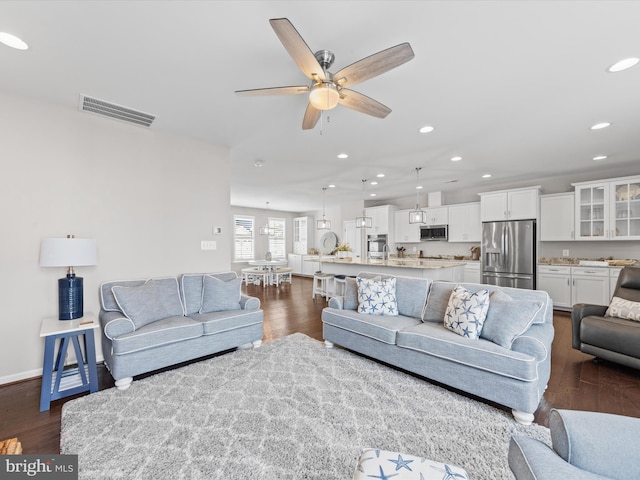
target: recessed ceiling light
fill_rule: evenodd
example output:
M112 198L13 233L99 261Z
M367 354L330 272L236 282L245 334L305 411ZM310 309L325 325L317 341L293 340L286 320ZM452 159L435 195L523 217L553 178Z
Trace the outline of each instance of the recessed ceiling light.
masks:
M419 185L417 186L416 187L417 190L423 189L423 186Z
M462 157L458 156L455 156L451 158L451 161L456 162L462 160Z
M341 159L345 159L349 157L349 155L345 153L341 153L336 156Z
M635 57L631 57L619 61L608 68L607 71L613 73L619 72L630 68L634 66L640 62L640 58Z
M377 181L374 181L370 182L370 185L378 185L378 182Z
M420 133L429 133L433 131L434 129L434 127L432 126L426 125L428 126L424 126L421 128L419 130Z
M600 123L595 124L589 128L592 130L597 130L606 128L610 126L612 124L608 122L602 122Z
M482 178L489 178L493 175L489 174L486 174L482 175Z
M329 183L328 188L334 188L337 186L334 184L330 184Z
M264 164L265 163L261 160L255 160L253 164L256 167L262 167Z
M385 174L381 173L380 173L376 175L378 177L376 178L381 178L385 177Z
M374 197L377 195L375 193L371 193L370 196L370 197Z
M605 155L600 155L593 157L594 162L595 161L598 161L607 159L607 156Z
M20 50L27 50L29 47L24 41L17 37L11 34L4 32L0 32L0 42L10 47Z

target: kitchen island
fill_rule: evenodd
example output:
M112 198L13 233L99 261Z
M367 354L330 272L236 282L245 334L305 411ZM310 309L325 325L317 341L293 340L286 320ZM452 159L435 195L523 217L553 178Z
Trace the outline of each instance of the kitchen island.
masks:
M462 282L464 277L465 261L432 260L417 258L391 258L386 260L376 259L362 259L354 258L350 259L328 258L320 259L321 270L325 273L339 274L351 276L355 276L360 272L364 271L378 273L386 275L416 277L457 282Z

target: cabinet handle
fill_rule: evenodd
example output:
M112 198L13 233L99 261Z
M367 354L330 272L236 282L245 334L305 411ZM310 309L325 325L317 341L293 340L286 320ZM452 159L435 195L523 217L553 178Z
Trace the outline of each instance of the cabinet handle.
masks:
M572 285L575 286L575 279L572 279Z
M570 281L568 277L567 280L567 286L570 286Z

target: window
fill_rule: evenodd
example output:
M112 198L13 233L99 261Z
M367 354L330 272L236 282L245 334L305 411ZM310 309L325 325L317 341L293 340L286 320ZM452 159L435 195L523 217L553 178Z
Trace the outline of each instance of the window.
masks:
M253 216L248 216L234 215L234 261L239 262L253 260L255 256L254 249L254 225L255 221Z
M274 234L269 236L269 243L268 248L272 255L272 258L277 259L285 259L286 255L285 228L286 222L284 218L268 218L269 227Z

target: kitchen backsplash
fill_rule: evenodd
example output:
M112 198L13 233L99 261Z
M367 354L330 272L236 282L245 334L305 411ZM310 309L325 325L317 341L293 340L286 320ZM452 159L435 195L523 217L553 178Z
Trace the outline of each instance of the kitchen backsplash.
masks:
M615 259L624 259L629 258L636 259L640 259L640 242L634 241L577 241L573 242L541 242L537 257L560 257L583 258L606 258L611 257ZM564 256L563 253L569 253Z

